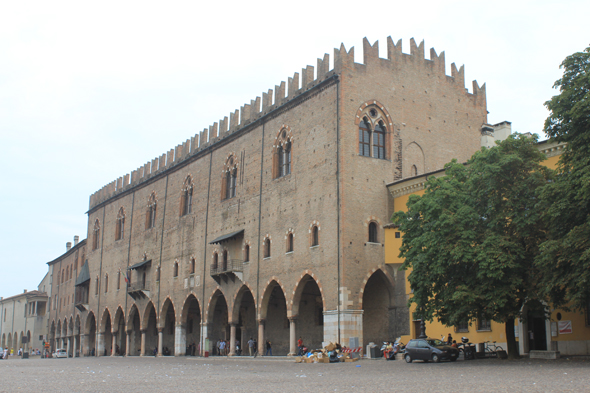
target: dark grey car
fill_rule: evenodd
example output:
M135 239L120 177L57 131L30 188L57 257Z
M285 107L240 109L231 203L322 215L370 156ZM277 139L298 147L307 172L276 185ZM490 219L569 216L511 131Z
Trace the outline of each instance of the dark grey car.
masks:
M427 339L411 339L406 346L405 351L404 358L409 364L414 360L418 360L438 362L445 360L456 361L459 355L459 351L457 348L447 345L440 340L427 338Z

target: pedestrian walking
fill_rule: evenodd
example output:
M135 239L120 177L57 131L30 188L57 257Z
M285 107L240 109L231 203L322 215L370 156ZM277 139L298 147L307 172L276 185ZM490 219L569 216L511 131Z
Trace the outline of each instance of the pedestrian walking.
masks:
M272 348L271 343L268 339L266 342L266 356L272 356Z
M254 341L252 337L251 337L249 341L248 340L249 352L250 356L253 356L254 354L255 341Z

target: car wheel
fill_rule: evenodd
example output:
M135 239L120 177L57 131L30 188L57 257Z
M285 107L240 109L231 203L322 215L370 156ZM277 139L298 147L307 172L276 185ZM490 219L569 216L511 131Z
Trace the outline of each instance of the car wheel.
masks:
M434 353L432 355L432 360L433 362L438 363L440 362L440 358L439 358L438 354Z
M407 363L411 363L412 361L412 359L410 355L408 354L406 354L404 358Z

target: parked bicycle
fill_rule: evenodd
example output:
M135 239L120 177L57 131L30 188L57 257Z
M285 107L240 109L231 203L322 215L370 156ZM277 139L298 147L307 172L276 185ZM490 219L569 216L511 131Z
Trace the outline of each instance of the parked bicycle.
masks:
M484 343L485 345L485 352L487 356L489 356L496 357L498 351L503 351L503 347L496 345L496 341L488 341Z

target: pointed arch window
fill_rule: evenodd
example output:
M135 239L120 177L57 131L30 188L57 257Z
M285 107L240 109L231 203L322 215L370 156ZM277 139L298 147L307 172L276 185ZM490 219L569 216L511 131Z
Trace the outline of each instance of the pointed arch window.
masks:
M310 239L311 247L319 246L319 226L316 224L314 224L311 229L310 234Z
M107 293L108 291L108 274L105 274L105 279L104 277L105 283L105 288L104 292Z
M292 232L289 232L287 236L286 252L289 253L294 251L294 236Z
M411 170L411 176L416 176L418 175L418 171L416 165L412 165Z
M370 157L370 127L366 118L361 121L359 128L359 155Z
M120 284L121 276L121 272L119 269L117 276L117 290L120 290Z
M93 233L93 238L92 249L95 250L98 248L99 243L100 227L100 223L98 219L96 219L94 224Z
M271 255L271 242L270 238L266 238L264 241L264 246L263 244L264 252L264 258L269 258Z
M150 229L154 227L155 227L156 214L157 208L157 202L156 193L152 192L149 197L146 212L146 226L145 224L146 229Z
M250 258L250 245L248 244L246 244L244 248L244 262L249 262Z
M159 265L156 269L156 280L157 282L160 281L160 276L161 268Z
M385 159L385 129L382 122L380 121L375 125L375 129L373 135L373 157L380 159Z
M390 142L388 138L389 131L387 125L391 126L391 121L386 113L384 107L374 101L369 105L364 103L357 113L357 119L361 119L358 124L359 130L359 148L358 153L362 156L371 157L379 159L388 159L388 151Z
M192 176L188 175L185 180L183 184L182 190L181 205L181 216L183 216L191 213L192 211L193 187L193 183Z
M196 263L195 258L191 258L190 261L190 274L194 274L195 272L196 267Z
M292 136L291 131L288 127L284 127L276 137L273 158L273 178L279 178L290 174L292 170Z
M224 168L224 175L221 189L222 191L222 200L230 199L236 196L237 179L238 169L238 162L236 158L233 153L232 153L226 161Z
M368 232L368 242L374 243L378 243L378 238L377 233L378 235L377 229L377 225L375 222L371 222L369 223Z
M173 271L173 277L178 277L178 261L176 261L174 262Z
M124 209L122 206L119 210L117 217L115 235L115 240L119 240L123 239L124 235L125 223L125 214Z

